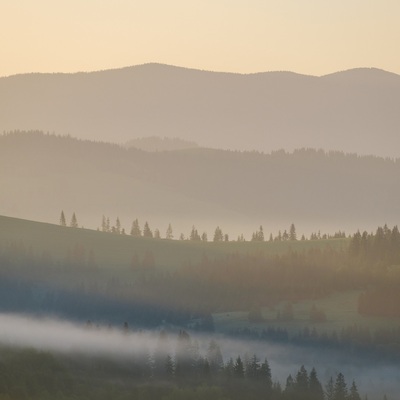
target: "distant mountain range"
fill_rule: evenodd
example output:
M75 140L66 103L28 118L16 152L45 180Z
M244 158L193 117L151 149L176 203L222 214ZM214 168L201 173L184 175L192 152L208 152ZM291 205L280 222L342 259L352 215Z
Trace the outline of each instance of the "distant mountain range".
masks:
M129 68L88 73L64 74L27 74L0 78L0 131L35 129L87 139L123 143L136 138L155 136L182 139L195 142L204 147L229 149L270 151L282 148L289 150L304 147L318 148L394 157L400 157L400 76L377 69L355 69L319 77L307 76L286 72L270 72L246 75L200 71L157 64L148 64Z
M95 228L101 225L102 214L111 218L111 224L119 217L123 226L129 232L133 219L139 218L141 227L147 219L152 229L159 228L163 235L170 221L176 237L182 232L187 236L194 223L200 232L206 229L210 238L217 224L234 238L242 232L248 237L262 224L266 235L287 229L293 221L301 233L320 230L330 233L340 229L354 232L357 228L370 230L386 222L390 225L398 224L400 213L400 159L392 160L369 156L363 157L336 152L327 153L320 151L303 149L290 153L282 151L266 154L196 148L176 151L148 152L133 148L128 149L117 145L42 134L38 132L21 132L0 136L0 214L29 219L57 223L63 209L69 222L73 211L77 214L79 225Z

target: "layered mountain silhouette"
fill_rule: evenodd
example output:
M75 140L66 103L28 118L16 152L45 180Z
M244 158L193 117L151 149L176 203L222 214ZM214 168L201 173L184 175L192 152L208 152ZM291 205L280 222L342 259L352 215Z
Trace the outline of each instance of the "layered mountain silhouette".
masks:
M243 232L247 237L262 224L266 234L289 228L290 223L294 221L300 233L321 230L330 233L340 229L354 232L357 228L370 230L386 222L396 225L400 214L400 186L396 184L400 175L400 161L368 156L302 149L291 153L279 151L268 154L197 148L177 151L149 152L117 145L42 134L38 132L21 132L0 136L0 214L29 219L57 223L61 210L65 211L68 223L73 211L77 214L79 225L94 228L100 226L102 215L109 216L112 224L118 216L128 233L133 219L139 218L142 225L147 219L152 229L159 228L163 235L170 221L177 238L181 231L188 235L193 224L201 231L206 230L210 237L217 225L233 236Z
M377 69L356 69L319 77L307 76L286 72L271 72L246 75L200 71L157 64L147 64L123 69L87 73L65 74L27 74L0 78L0 131L35 129L62 134L70 134L79 138L124 143L132 139L153 136L183 139L196 142L201 146L226 149L272 151L282 148L287 150L308 147L393 157L400 156L399 138L400 130L400 76Z

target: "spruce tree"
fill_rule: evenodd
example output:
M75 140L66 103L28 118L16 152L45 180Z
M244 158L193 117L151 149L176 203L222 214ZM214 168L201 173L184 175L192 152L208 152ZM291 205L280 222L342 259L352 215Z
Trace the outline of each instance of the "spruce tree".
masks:
M321 384L319 380L318 379L317 374L315 368L313 368L310 373L309 378L309 399L312 400L324 400L324 392Z
M149 238L153 238L153 234L151 230L147 221L146 220L143 230L143 237Z
M266 388L268 393L271 390L273 385L272 380L271 368L270 367L267 359L266 357L264 361L261 365L260 370L260 377Z
M115 233L120 234L121 232L121 224L119 218L120 217L117 217L116 222L115 229Z
M356 385L354 380L353 380L349 395L347 399L350 400L361 400L361 398L358 392L358 389Z
M326 400L334 400L334 385L333 378L331 377L328 382L325 388L325 392Z
M234 372L234 375L236 379L243 379L244 377L244 366L240 356L238 356L236 360L233 368Z
M59 222L60 226L64 226L65 228L66 224L66 221L64 213L64 211L61 212L60 220Z
M337 376L334 387L334 395L333 400L347 400L348 393L347 386L345 379L342 373L339 373Z
M295 386L296 394L299 400L306 399L308 400L308 396L309 382L308 373L304 365L302 365L296 376L295 382Z
M166 231L166 239L171 240L173 239L173 232L172 227L170 222Z
M70 227L74 228L78 228L78 222L76 217L75 212L74 212L71 219L70 226Z
M223 239L223 235L222 231L219 227L218 225L217 228L215 230L213 241L216 242L222 241Z
M294 224L292 223L290 227L289 238L289 240L294 241L298 240L297 239L296 229Z
M223 359L221 351L219 346L216 341L212 340L211 339L207 352L207 358L210 368L211 371L215 373L222 369L223 365Z
M140 237L142 234L139 224L139 223L138 219L135 219L132 224L132 226L130 234L135 237Z

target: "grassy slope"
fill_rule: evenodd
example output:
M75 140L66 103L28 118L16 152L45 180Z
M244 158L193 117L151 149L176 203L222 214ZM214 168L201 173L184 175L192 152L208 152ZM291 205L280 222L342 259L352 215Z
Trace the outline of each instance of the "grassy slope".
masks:
M335 248L347 246L347 239L324 240L317 241L277 242L222 242L218 243L139 238L135 238L128 235L119 235L84 229L74 229L50 224L0 216L0 246L22 242L27 248L32 247L35 254L40 254L44 251L48 251L56 260L62 260L67 256L68 249L72 250L77 244L84 245L87 255L90 250L94 252L97 265L101 268L124 268L129 266L135 252L141 259L148 250L152 251L155 257L156 267L172 269L178 267L187 262L197 263L205 253L209 257L213 258L233 253L274 255L284 253L290 249L299 251L318 247L331 246Z
M185 262L197 262L205 253L209 257L220 257L230 253L261 253L267 255L271 255L283 253L289 249L296 250L306 250L310 248L329 246L337 248L347 246L348 239L337 239L333 240L261 243L257 242L225 242L221 243L147 239L99 232L86 229L76 229L61 227L56 225L0 216L0 248L9 244L22 241L26 247L32 246L35 253L39 254L44 250L49 251L55 259L62 259L66 256L68 249L72 249L77 244L83 244L88 251L93 250L99 267L114 274L118 269L121 273L120 277L124 277L124 270L129 266L134 252L142 257L147 250L151 250L155 256L157 267L171 269L181 266ZM335 294L323 299L302 301L293 305L295 320L288 322L276 321L277 311L283 307L283 303L278 305L273 309L263 308L264 321L260 323L249 323L246 312L234 312L214 314L214 318L217 331L225 332L246 327L261 329L269 326L284 327L292 334L296 334L301 328L315 326L319 332L335 330L339 332L342 328L354 324L361 326L368 326L374 329L381 327L397 326L400 321L386 318L365 317L358 314L357 309L358 292L348 292ZM309 313L313 303L326 312L327 321L323 323L313 324L309 322Z

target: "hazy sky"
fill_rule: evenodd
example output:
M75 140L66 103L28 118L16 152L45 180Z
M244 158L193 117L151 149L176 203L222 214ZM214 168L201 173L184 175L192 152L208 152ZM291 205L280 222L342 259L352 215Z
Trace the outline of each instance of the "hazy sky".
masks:
M288 70L308 74L319 75L360 66L381 68L400 74L400 0L147 0L0 0L0 76L33 71L50 72L60 71L65 72L106 69L153 62L165 63L201 69L238 72L242 73L277 70Z

